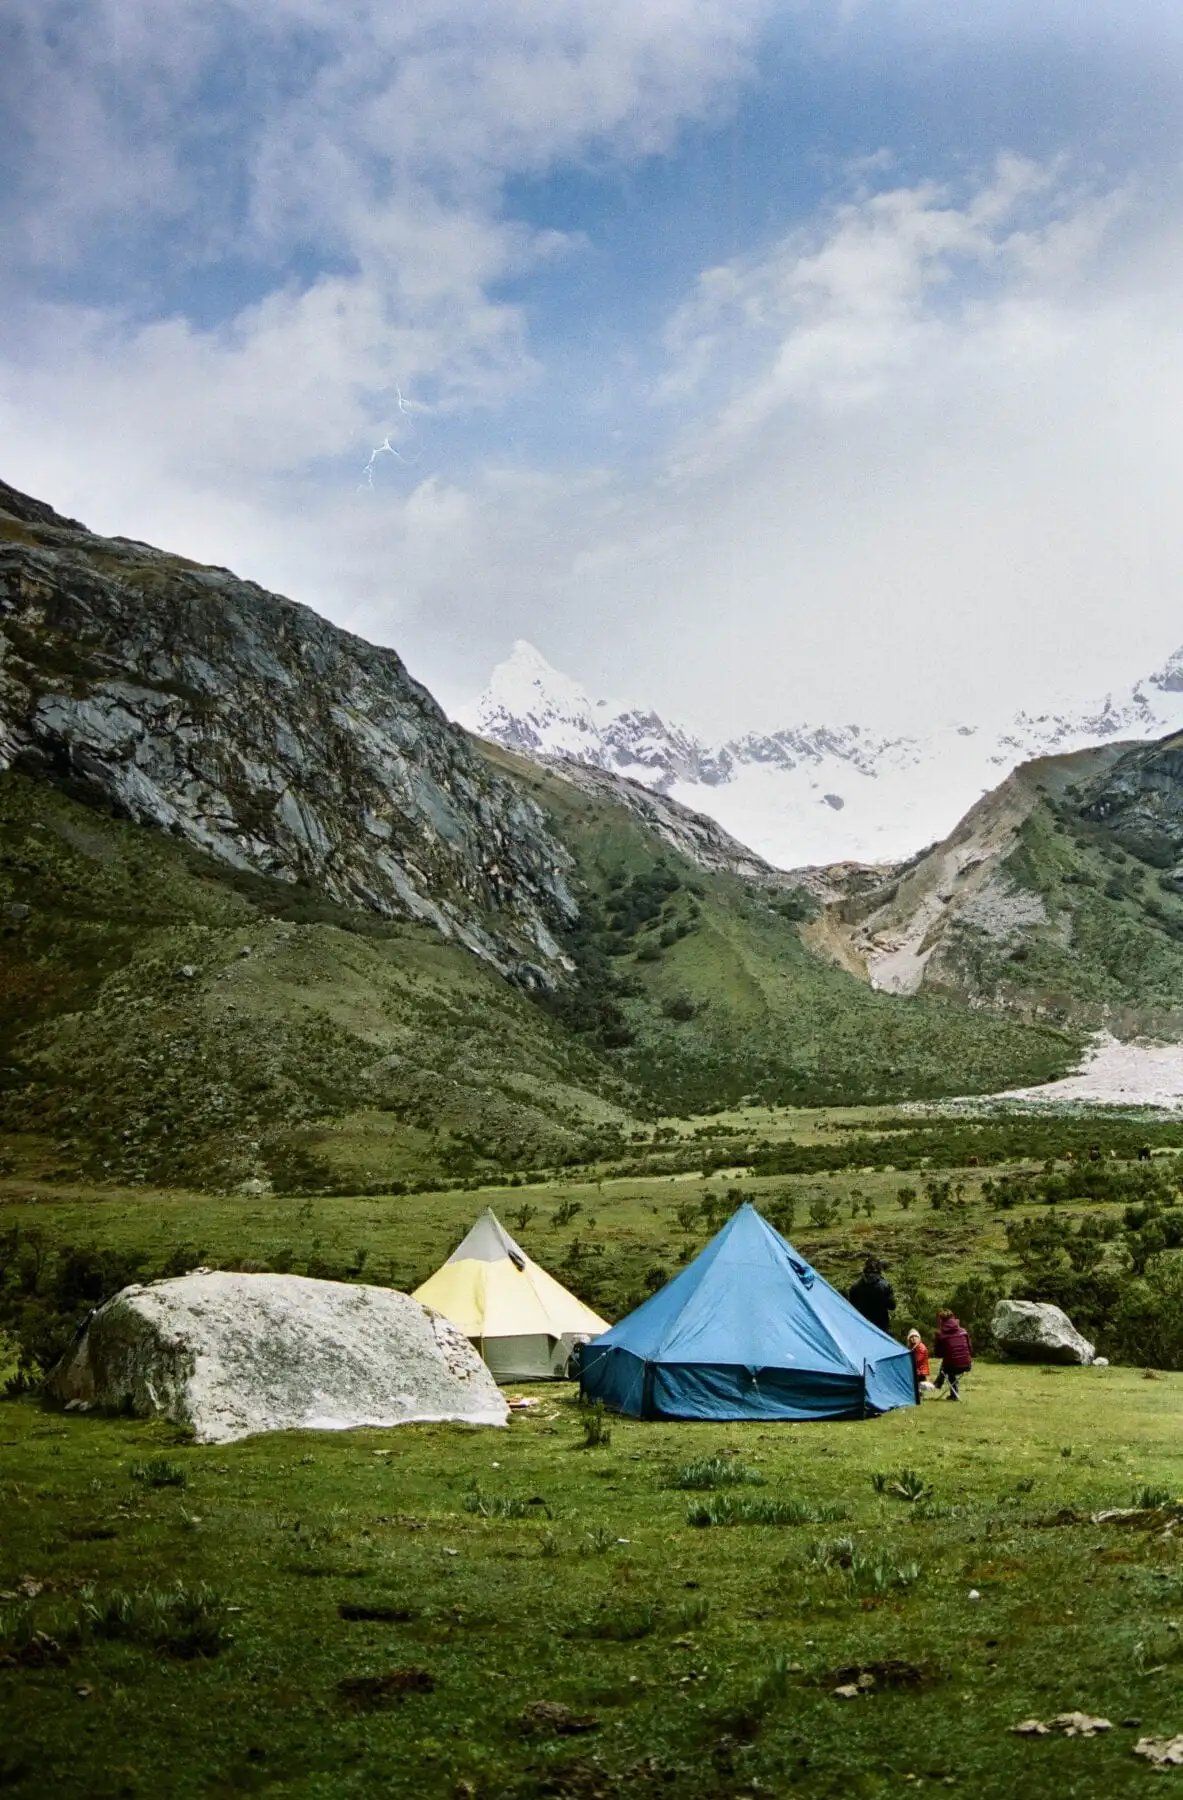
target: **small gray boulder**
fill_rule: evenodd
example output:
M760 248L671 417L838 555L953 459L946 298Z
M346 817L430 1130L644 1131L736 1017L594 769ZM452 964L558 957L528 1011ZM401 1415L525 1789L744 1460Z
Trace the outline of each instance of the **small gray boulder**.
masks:
M1078 1332L1064 1312L1054 1304L1005 1299L998 1303L992 1318L991 1327L996 1344L1007 1355L1018 1360L1075 1365L1091 1365L1094 1360L1094 1346Z
M96 1312L47 1382L48 1393L68 1405L124 1408L139 1416L161 1416L192 1427L198 1442L219 1443L273 1430L383 1427L418 1421L450 1421L499 1426L507 1424L508 1408L485 1365L460 1331L431 1309L395 1290L286 1275L198 1271L182 1277L124 1289Z

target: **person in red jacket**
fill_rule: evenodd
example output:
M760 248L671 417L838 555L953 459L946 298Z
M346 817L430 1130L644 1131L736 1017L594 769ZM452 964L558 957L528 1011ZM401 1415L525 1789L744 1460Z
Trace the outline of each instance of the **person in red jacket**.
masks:
M959 1401L961 1397L959 1389L961 1377L972 1368L972 1344L969 1334L961 1325L955 1314L950 1309L938 1309L938 1327L934 1340L934 1352L941 1358L941 1368L935 1385L938 1390L948 1383L950 1400Z
M912 1355L918 1386L921 1392L930 1393L934 1391L934 1385L931 1379L929 1353L918 1330L912 1328L907 1335L907 1343Z

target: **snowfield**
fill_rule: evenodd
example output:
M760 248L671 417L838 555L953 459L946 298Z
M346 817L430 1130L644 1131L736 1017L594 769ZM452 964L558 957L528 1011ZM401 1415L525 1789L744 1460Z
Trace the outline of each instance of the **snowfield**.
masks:
M1038 716L1023 712L988 723L953 723L918 735L882 736L863 726L796 724L767 735L747 734L716 747L647 708L591 699L578 682L554 669L535 647L521 640L493 673L485 692L459 715L461 725L525 755L568 758L635 780L707 816L774 866L787 870L846 861L881 863L903 861L947 835L973 805L1023 761L1114 741L1152 739L1183 727L1183 649L1146 680L1090 705L1068 695Z
M1144 1106L1176 1110L1183 1108L1183 1043L1122 1042L1105 1033L1098 1038L1078 1073L1042 1086L1010 1090L996 1098L1019 1099L1041 1103Z

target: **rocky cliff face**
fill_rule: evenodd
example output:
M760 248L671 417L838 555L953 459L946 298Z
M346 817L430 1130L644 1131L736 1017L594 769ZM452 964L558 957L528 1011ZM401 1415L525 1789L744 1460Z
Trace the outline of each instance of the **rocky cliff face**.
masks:
M227 864L315 887L342 903L425 920L527 985L553 984L564 964L554 933L576 915L567 880L568 854L548 833L538 807L486 762L391 650L373 647L300 606L222 570L198 565L124 538L104 539L0 482L0 764L51 777L123 814L182 836Z
M1176 734L1161 742L1130 753L1112 769L1108 779L1090 788L1082 813L1085 818L1105 826L1121 846L1152 867L1170 871L1170 881L1177 891L1183 891L1183 734Z

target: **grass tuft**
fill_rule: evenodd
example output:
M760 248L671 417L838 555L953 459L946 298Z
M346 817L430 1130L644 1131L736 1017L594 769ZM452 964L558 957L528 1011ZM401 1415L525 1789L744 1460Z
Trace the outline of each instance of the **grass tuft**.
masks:
M583 1448L589 1449L608 1446L611 1442L612 1430L602 1401L596 1401L590 1406L584 1407L582 1420L584 1436Z
M809 1571L838 1577L850 1592L877 1595L910 1587L921 1579L921 1565L913 1560L897 1560L881 1548L867 1549L851 1536L844 1536L835 1540L814 1542L807 1548L804 1567Z
M1131 1505L1138 1509L1157 1509L1172 1504L1174 1497L1170 1489L1149 1485L1143 1485L1132 1498Z
M568 1638L610 1642L638 1642L652 1634L658 1623L657 1609L652 1604L629 1608L620 1608L595 1614L577 1621L563 1630L563 1635Z
M173 1487L184 1488L188 1481L187 1471L182 1465L162 1457L156 1457L143 1462L132 1463L129 1469L130 1478L148 1487L155 1488Z
M464 1496L464 1510L485 1518L512 1520L542 1516L549 1518L553 1516L550 1507L544 1500L537 1496L527 1499L511 1496L487 1494L475 1487Z
M216 1657L233 1642L227 1619L227 1603L220 1594L201 1583L190 1587L180 1582L169 1588L146 1587L135 1591L113 1590L101 1598L87 1598L82 1605L80 1623L85 1634L97 1639L128 1641L182 1661Z
M603 1524L599 1524L588 1530L579 1546L579 1555L584 1556L603 1555L615 1547L619 1541L617 1535L613 1529Z
M875 1471L871 1477L872 1486L877 1493L902 1499L912 1504L927 1499L932 1493L932 1485L917 1471L910 1468L902 1468L895 1471Z
M766 1478L762 1473L739 1459L720 1455L697 1458L672 1470L665 1484L669 1488L688 1491L702 1491L742 1485L762 1485Z
M687 1511L687 1524L699 1527L742 1525L795 1526L842 1521L850 1517L849 1509L841 1503L810 1504L794 1498L778 1499L763 1496L747 1498L725 1491L707 1500L692 1504Z

